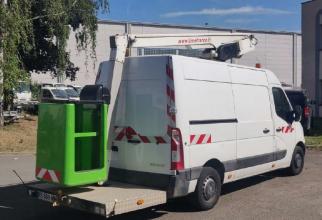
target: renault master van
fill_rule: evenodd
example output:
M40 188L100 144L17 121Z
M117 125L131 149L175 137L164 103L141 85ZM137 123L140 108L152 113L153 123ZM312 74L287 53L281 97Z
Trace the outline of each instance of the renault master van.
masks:
M299 121L301 113L293 110L280 82L272 72L267 70L236 65L228 63L173 55L174 56L157 56L131 57L126 59L120 88L113 118L113 142L111 148L111 158L110 179L167 190L167 199L189 195L200 210L211 209L217 202L221 192L222 185L233 181L279 169L286 169L290 175L299 175L304 167L305 144L302 126ZM111 75L111 63L108 61L101 64L96 83L110 87Z

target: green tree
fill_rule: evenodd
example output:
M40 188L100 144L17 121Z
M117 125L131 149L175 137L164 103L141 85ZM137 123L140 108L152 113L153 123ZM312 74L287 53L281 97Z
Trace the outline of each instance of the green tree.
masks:
M77 41L78 49L90 49L92 55L95 56L97 21L97 14L100 10L105 13L108 11L109 4L108 0L7 0L5 5L5 0L0 0L0 49L2 49L3 57L0 61L0 67L3 79L4 98L4 102L8 104L12 98L12 90L19 80L24 80L29 77L29 73L32 71L45 73L50 72L58 77L65 76L73 80L78 69L70 60L68 52L66 52L67 41L72 29Z

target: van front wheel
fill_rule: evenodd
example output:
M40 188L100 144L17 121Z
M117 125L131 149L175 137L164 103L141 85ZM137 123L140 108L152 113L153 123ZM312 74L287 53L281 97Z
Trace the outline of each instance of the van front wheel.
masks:
M302 172L304 165L304 153L303 149L299 146L296 146L293 153L292 158L291 164L289 168L288 169L288 173L293 176L300 174Z
M197 184L195 191L192 195L192 201L196 207L200 210L208 210L214 207L218 200L221 193L221 186L222 184L220 176L218 172L218 171L213 168L209 167L204 167L202 170L199 178Z

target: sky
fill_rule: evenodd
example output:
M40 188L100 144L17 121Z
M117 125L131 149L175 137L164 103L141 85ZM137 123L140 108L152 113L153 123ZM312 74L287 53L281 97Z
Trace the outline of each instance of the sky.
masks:
M214 27L264 30L289 31L300 32L301 28L301 3L304 0L110 0L110 13L99 13L98 18L103 20L130 21L171 24L205 26Z

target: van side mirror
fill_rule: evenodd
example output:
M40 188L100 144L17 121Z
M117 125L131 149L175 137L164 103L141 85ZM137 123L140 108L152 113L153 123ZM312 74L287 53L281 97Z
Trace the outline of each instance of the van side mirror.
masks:
M300 121L302 117L303 110L301 106L300 105L296 105L294 108L295 117L294 118L295 121Z
M302 117L302 111L303 111L301 107L302 106L297 105L295 106L293 111L289 111L287 115L287 120L286 120L288 124L292 124L295 121L300 121Z

